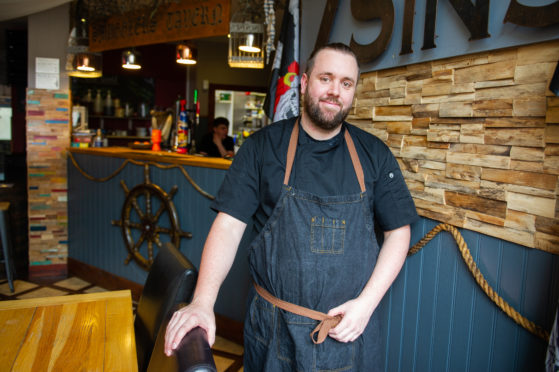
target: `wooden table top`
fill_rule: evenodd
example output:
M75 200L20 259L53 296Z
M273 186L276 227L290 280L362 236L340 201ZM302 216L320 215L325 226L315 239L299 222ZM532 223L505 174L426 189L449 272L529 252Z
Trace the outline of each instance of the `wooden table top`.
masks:
M0 301L0 371L137 371L136 350L133 322L131 295L129 290L98 293L4 301Z

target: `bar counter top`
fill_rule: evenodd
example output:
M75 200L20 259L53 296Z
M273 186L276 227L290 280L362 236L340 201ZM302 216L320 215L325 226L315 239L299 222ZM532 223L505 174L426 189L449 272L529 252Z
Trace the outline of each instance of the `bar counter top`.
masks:
M171 151L160 151L142 150L123 147L78 148L72 147L68 149L71 153L120 158L137 160L150 161L161 163L179 164L199 167L221 169L228 169L232 162L231 160L213 157L207 157L196 155L179 154Z

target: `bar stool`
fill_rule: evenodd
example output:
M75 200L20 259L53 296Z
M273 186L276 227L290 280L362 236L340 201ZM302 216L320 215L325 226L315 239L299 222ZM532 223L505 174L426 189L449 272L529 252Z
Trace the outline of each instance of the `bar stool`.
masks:
M3 254L3 258L2 260L5 264L5 268L7 277L9 284L10 289L12 293L14 292L13 275L14 269L10 251L11 249L11 242L9 234L9 224L8 213L10 206L10 202L0 202L0 237L2 248Z

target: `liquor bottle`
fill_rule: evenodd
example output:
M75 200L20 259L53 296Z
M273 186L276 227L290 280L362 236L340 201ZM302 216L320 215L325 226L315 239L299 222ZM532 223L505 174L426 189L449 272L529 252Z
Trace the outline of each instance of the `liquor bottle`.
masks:
M104 114L107 116L111 116L114 114L113 107L113 101L111 96L111 92L109 89L107 92L107 95L105 99L104 110Z
M89 89L88 88L87 93L84 97L82 103L86 108L88 113L89 113L92 111L93 105L93 100L92 96L91 89Z
M100 89L99 90L98 88L97 93L95 98L93 111L96 115L100 115L103 113L103 109L101 93Z
M94 139L93 146L94 147L103 147L103 139L101 129L97 129L96 135Z
M177 147L176 151L183 154L187 153L188 147L188 128L186 110L185 105L186 107L186 100L180 100L180 110L179 117L177 125Z

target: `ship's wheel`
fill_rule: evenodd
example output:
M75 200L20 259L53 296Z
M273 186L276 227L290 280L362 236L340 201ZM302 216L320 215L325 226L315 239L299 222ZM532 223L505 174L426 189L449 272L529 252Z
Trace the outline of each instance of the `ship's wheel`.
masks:
M167 193L159 186L150 182L149 177L149 167L146 163L144 167L144 176L145 180L143 184L138 184L129 191L123 179L121 185L127 195L122 208L120 220L113 220L112 224L121 227L122 235L128 254L125 264L133 260L145 270L149 270L153 261L154 243L159 249L166 240L172 242L176 247L180 247L180 241L181 237L191 238L192 234L188 232L183 232L180 227L176 210L172 200L178 189L176 185ZM163 235L167 237L162 240Z

